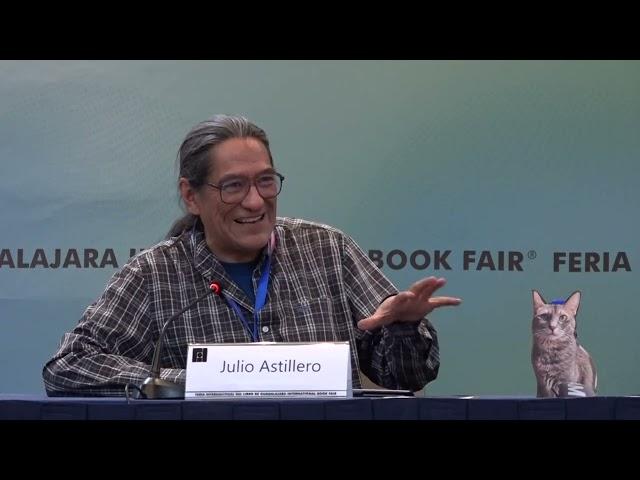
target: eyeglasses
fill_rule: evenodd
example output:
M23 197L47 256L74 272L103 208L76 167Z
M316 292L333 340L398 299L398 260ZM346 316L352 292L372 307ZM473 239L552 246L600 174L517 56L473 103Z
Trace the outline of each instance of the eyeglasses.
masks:
M282 188L282 183L285 177L279 173L274 172L260 175L252 181L247 178L243 177L234 178L217 185L207 182L204 184L219 190L222 203L230 204L236 204L242 202L250 190L251 185L255 185L260 196L265 200L275 198L280 192Z

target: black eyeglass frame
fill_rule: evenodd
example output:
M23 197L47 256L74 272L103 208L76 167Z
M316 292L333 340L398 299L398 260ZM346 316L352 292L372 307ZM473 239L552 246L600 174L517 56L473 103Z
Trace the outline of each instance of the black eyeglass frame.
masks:
M273 175L277 176L280 180L279 188L276 194L272 196L265 197L256 183L257 178L255 178L249 182L248 187L246 191L240 200L232 202L228 202L224 200L223 195L223 187L209 182L205 182L204 184L218 190L220 194L220 198L223 203L230 205L241 203L249 192L252 185L255 186L258 193L263 199L267 200L275 198L281 193L282 189L283 183L285 179L284 175L277 172L273 172L269 173L266 173L258 176L258 178L267 175Z

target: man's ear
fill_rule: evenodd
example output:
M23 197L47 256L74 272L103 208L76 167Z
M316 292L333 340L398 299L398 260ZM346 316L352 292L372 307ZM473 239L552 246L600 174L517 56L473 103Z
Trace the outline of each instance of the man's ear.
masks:
M196 200L197 191L192 187L190 183L185 177L181 177L179 181L179 185L180 193L188 212L199 217L200 211L198 203Z

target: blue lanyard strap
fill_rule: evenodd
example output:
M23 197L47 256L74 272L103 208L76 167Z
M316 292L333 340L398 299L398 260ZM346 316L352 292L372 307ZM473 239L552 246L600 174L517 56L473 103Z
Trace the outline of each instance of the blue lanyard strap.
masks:
M253 323L252 329L249 325L241 309L233 298L231 298L223 289L222 293L230 306L238 316L246 329L250 334L254 342L259 342L259 322L260 324L259 313L264 306L266 302L271 263L271 255L267 255L265 262L265 265L261 274L256 294Z
M256 294L255 303L255 313L257 314L265 305L266 301L268 286L271 264L271 257L272 256L268 255L265 261L265 265L261 274Z

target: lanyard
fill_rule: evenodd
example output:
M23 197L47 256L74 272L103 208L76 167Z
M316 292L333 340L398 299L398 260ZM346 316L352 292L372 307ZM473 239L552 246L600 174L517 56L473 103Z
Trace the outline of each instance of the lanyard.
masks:
M228 303L238 316L246 330L249 332L254 342L259 342L259 326L260 322L259 315L260 310L264 307L266 300L271 263L271 255L268 254L265 261L265 265L261 274L257 289L254 309L253 324L251 328L241 309L235 300L227 294L225 290L222 290L222 294Z
M251 328L248 322L237 302L232 298L222 289L222 294L227 302L238 316L246 330L252 336L252 341L259 342L259 334L260 320L259 315L260 311L264 306L266 301L272 258L276 243L276 239L275 232L272 231L268 244L266 257L264 267L261 274L256 294L254 310L253 323Z
M229 296L225 289L222 289L221 294L237 315L252 338L252 341L259 342L259 326L260 322L259 315L260 310L265 306L271 266L272 257L276 244L276 234L272 231L268 244L265 263L258 285L255 302L253 323L252 327L250 327L241 309L233 298ZM193 243L193 247L195 252L195 231L196 223L194 223L191 233L191 239Z

